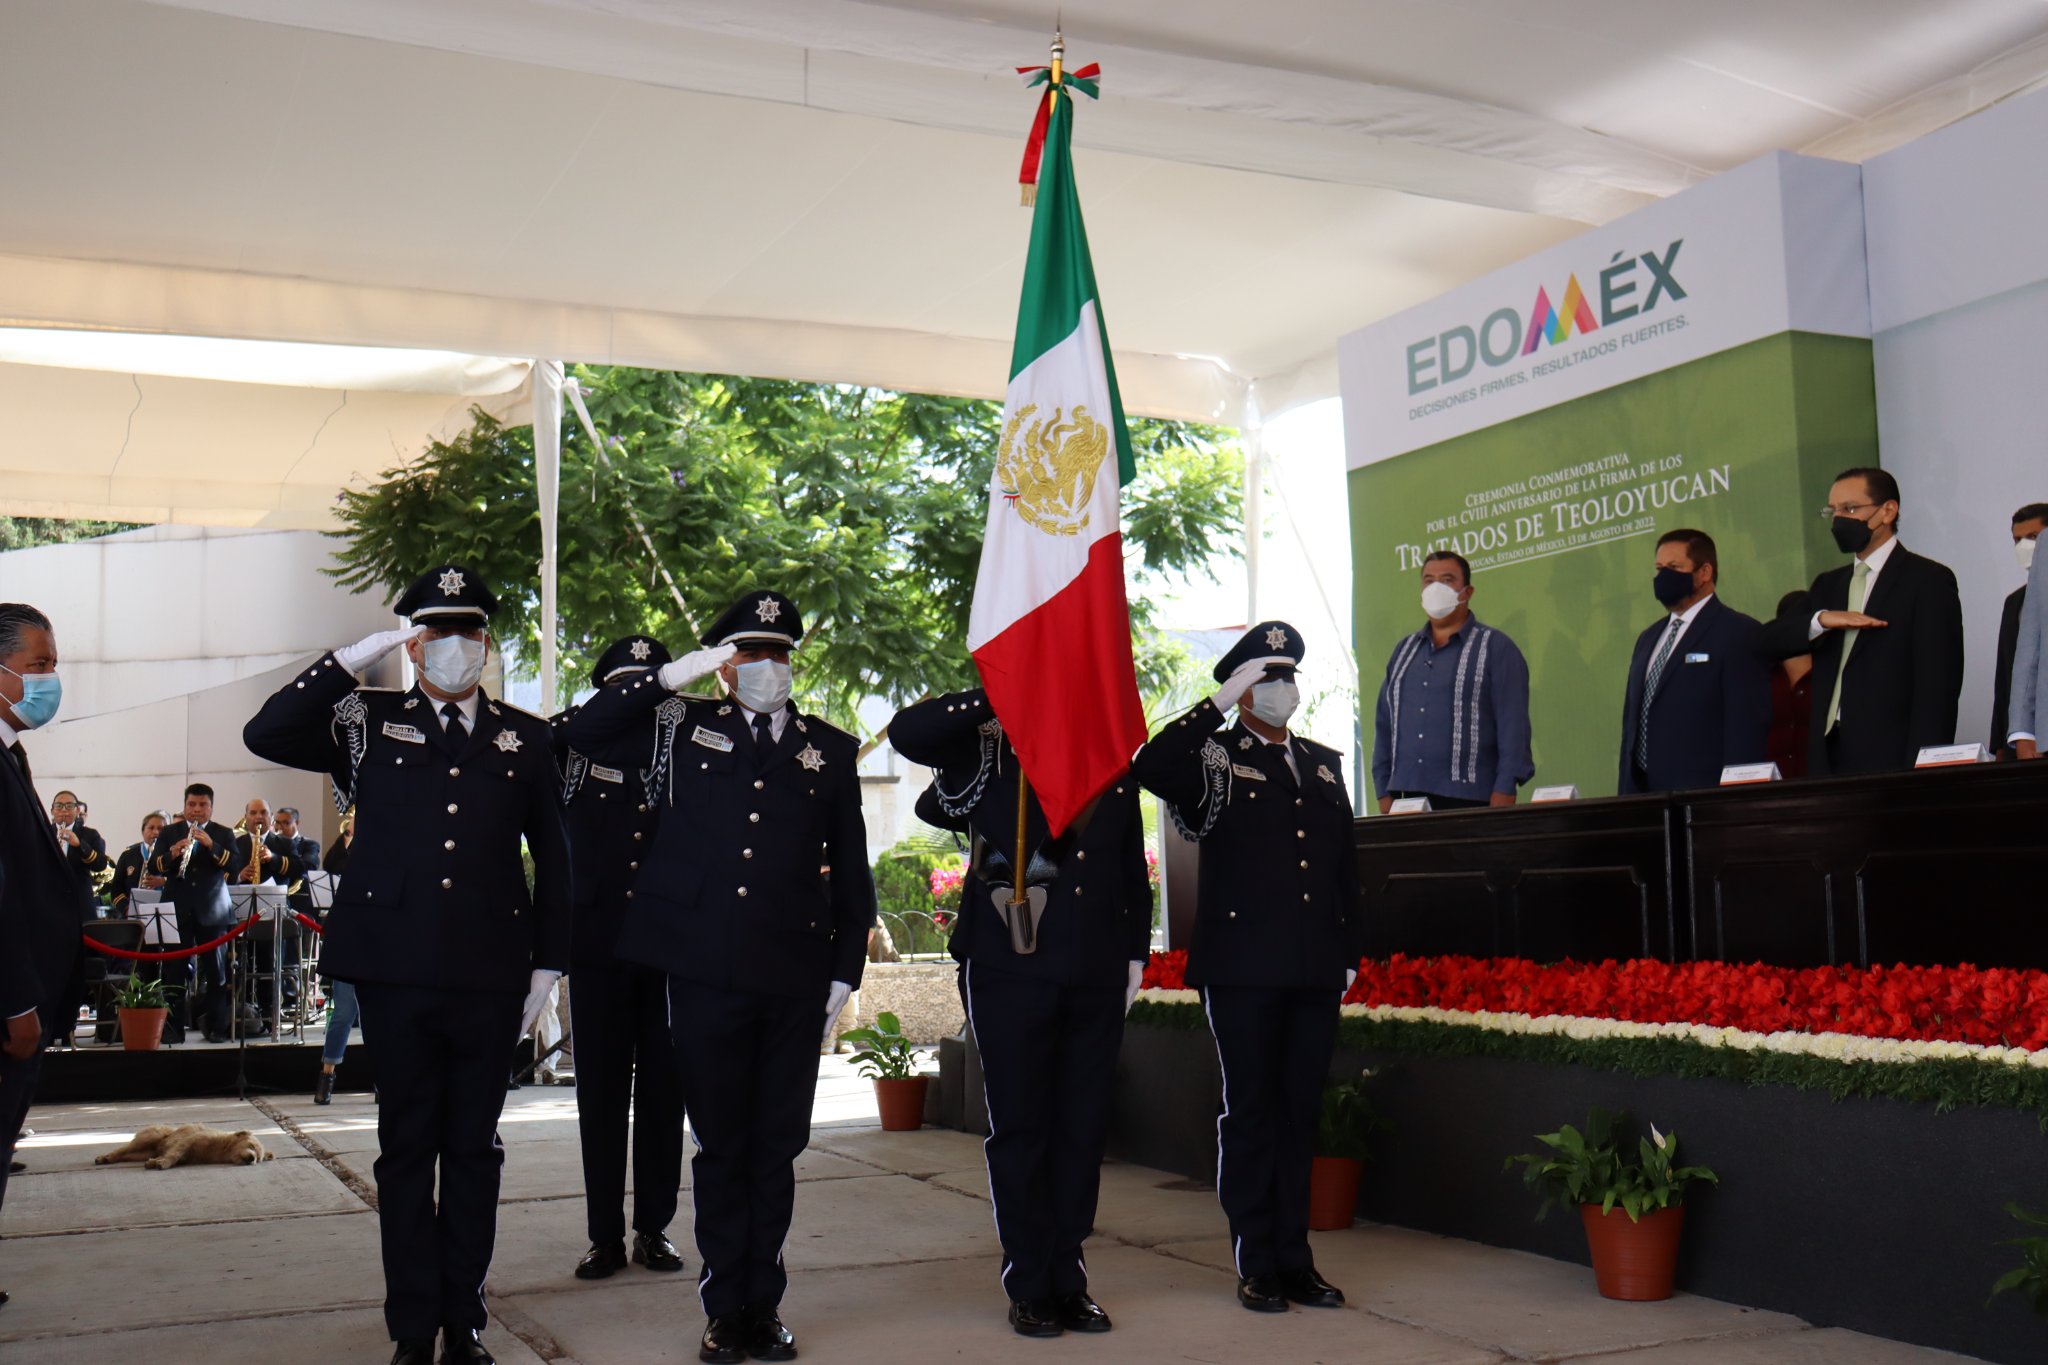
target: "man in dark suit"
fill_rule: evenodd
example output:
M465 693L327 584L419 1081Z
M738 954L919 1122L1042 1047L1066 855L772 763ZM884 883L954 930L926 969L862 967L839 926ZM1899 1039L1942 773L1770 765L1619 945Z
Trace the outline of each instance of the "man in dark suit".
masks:
M1013 1331L1029 1337L1110 1330L1111 1320L1091 1296L1083 1246L1093 1229L1123 1023L1149 955L1152 904L1137 781L1123 773L1056 839L1034 794L1026 796L1026 852L1017 848L1018 760L981 688L925 700L898 713L889 726L891 741L902 756L936 770L932 790L944 824L970 831L974 842L950 950L964 966L963 990L982 1062L991 1129L985 1148L995 1220L1004 1255L1001 1279ZM1008 905L1018 866L1025 867L1026 905Z
M186 788L183 819L165 828L150 862L151 871L165 878L164 898L174 904L181 942L188 947L212 941L235 925L228 884L242 870L233 830L212 820L214 792L208 784L196 783ZM232 1011L226 944L202 952L196 959L199 995L192 1011L199 1016L180 1021L200 1024L209 1043L229 1040ZM182 972L187 988L191 982L189 959L177 959L164 969L175 976Z
M1989 751L2002 759L2013 758L2015 746L2009 740L2009 723L2013 664L2027 589L2025 581L2004 600L1997 645ZM2048 503L2034 503L2022 507L2013 514L2012 536L2023 579L2031 567L2038 538L2048 527Z
M1701 530L1681 529L1664 534L1656 545L1653 591L1668 616L1644 630L1636 642L1625 689L1618 789L1623 794L1694 789L1718 785L1723 766L1764 761L1771 714L1770 665L1755 652L1760 623L1722 603L1718 596L1718 551L1712 538Z
M72 792L66 790L56 793L52 800L50 815L58 839L93 908L89 914L96 919L100 887L111 875L104 837L88 825L86 804Z
M269 1032L269 1019L276 1011L280 986L285 1010L297 1004L295 972L299 959L300 927L288 917L257 924L243 939L239 955L246 1031L255 1036ZM246 803L242 834L236 836L239 885L271 884L287 889L287 908L297 908L288 892L296 884L302 884L306 870L293 841L275 831L267 801L259 797Z
M1218 692L1162 728L1136 755L1132 773L1166 802L1181 833L1200 842L1198 909L1185 978L1200 989L1223 1074L1225 1110L1219 1122L1218 1196L1230 1222L1239 1303L1253 1312L1284 1313L1290 1304L1341 1307L1345 1295L1317 1272L1308 1236L1310 1173L1324 1082L1329 1078L1341 1001L1362 956L1364 921L1352 836L1353 816L1338 752L1291 733L1286 726L1299 700L1295 670L1306 648L1298 631L1286 622L1268 620L1254 627L1215 664Z
M581 707L570 707L549 722L564 780L564 800L576 895L570 1004L575 1060L577 1105L590 1249L574 1270L579 1279L606 1279L631 1261L658 1272L679 1272L685 1263L665 1232L677 1212L684 1141L680 1082L670 1039L666 975L656 968L619 960L615 952L639 863L659 822L659 807L645 792L661 728L652 717L602 750L587 753L569 746L566 732ZM635 635L616 641L598 659L590 678L597 688L617 688L671 662L670 652L651 636ZM629 1126L634 1176L632 1249L627 1252L623 1211Z
M796 604L781 593L756 590L732 605L701 637L707 648L589 699L568 726L568 743L587 754L644 734L650 717L661 729L647 786L662 815L631 889L617 956L665 970L682 1094L699 1147L692 1166L702 1305L709 1320L698 1353L705 1362L793 1359L797 1349L778 1312L788 1281L781 1254L794 1207L794 1161L807 1145L821 1038L860 981L875 913L854 737L791 705L791 654L804 630ZM680 694L681 686L717 667L726 697Z
M273 843L291 860L292 878L290 885L297 887L289 900L292 908L310 917L315 914L310 889L305 882L305 875L322 869L322 851L319 841L301 834L300 813L296 808L287 806L278 809L273 820Z
M44 806L34 790L31 766L20 736L54 718L61 698L54 633L49 619L30 605L0 603L0 751L0 894L0 1083L0 1206L4 1203L10 1161L40 1073L44 1048L64 1031L75 1016L81 969L80 921L87 914L85 899L53 836Z
M1850 566L1821 573L1809 591L1811 616L1789 613L1771 622L1760 635L1760 651L1773 660L1810 652L1814 679L1808 774L1843 775L1912 769L1921 748L1953 743L1963 668L1963 629L1957 581L1949 567L1910 552L1898 540L1900 493L1894 477L1879 468L1856 467L1837 475L1823 510L1838 548L1854 557Z
M530 1029L568 963L572 898L558 782L545 721L484 694L479 685L490 646L487 623L497 601L471 570L448 564L421 576L395 604L414 623L324 656L282 687L244 728L246 747L269 761L331 776L339 810L356 805L356 844L328 916L322 970L355 986L380 1093L377 1175L388 1332L397 1345L393 1365L431 1365L438 1332L445 1362L488 1365L493 1358L479 1338L489 1319L482 1288L492 1255L503 1154L496 1132L517 1040ZM420 676L409 691L358 687L357 676L403 645ZM531 892L521 863L522 836L535 869Z
M160 836L168 818L164 811L152 811L142 819L140 841L125 848L117 858L114 877L108 888L112 912L117 917L127 917L133 914L132 896L134 891L145 888L160 889L163 881L148 870L155 843Z

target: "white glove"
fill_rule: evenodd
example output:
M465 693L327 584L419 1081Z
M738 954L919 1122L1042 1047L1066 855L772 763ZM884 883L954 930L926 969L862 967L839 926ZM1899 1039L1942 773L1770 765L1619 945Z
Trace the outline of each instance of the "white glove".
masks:
M670 691L679 691L688 683L716 669L736 653L736 646L727 644L694 651L661 667L658 677L661 686Z
M1128 964L1128 977L1125 998L1125 1012L1127 1016L1142 985L1142 980L1146 965L1143 961L1133 961Z
M522 1038L533 1032L542 1012L556 984L562 977L562 972L546 969L534 969L531 974L529 990L523 1005L520 1031L518 1036Z
M1265 676L1266 662L1256 661L1245 665L1230 676L1213 695L1212 699L1218 710L1227 716L1249 689Z
M831 1044L833 1027L851 995L852 989L850 984L836 980L831 983L826 1003L825 1022L822 1040L825 1044Z
M426 629L425 625L414 625L373 634L354 644L335 651L336 661L350 673L358 676L403 644Z

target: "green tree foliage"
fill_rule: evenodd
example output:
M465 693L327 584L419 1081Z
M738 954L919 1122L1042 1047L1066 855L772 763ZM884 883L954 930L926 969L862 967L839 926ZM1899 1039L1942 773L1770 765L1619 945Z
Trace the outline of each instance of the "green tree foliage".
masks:
M78 519L0 516L0 552L74 542L136 529L141 524Z
M998 403L829 385L606 367L574 368L607 449L602 460L573 418L564 427L560 500L559 644L564 679L577 679L613 638L643 630L682 654L723 607L745 591L773 586L799 601L807 624L795 685L805 703L846 722L863 696L900 701L977 682L964 644L1000 427ZM446 560L471 563L501 594L497 634L537 656L539 530L531 428L505 428L478 411L472 429L369 487L343 491L337 576L354 590L395 594L427 567ZM1140 420L1131 424L1139 475L1124 493L1124 536L1140 642L1141 683L1152 689L1185 665L1178 644L1146 630L1143 584L1168 575L1204 573L1214 551L1234 545L1241 507L1242 459L1223 431L1188 423ZM680 611L631 522L630 503L685 600Z

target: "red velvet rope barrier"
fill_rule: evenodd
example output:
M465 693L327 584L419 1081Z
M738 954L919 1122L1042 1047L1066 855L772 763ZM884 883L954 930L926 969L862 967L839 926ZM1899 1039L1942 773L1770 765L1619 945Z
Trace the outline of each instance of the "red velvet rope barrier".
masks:
M253 915L240 925L211 941L188 948L159 952L143 952L119 948L100 942L88 934L82 934L83 942L92 949L111 956L140 961L167 961L194 957L219 947L248 931L257 921L257 917Z
M324 934L324 926L314 919L292 910L292 917L316 933Z

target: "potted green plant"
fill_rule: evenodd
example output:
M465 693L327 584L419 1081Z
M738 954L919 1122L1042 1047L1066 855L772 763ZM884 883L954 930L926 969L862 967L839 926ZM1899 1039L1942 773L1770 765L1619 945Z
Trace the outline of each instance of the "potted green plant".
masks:
M1525 1183L1543 1195L1539 1219L1553 1206L1579 1209L1591 1253L1599 1291L1603 1297L1638 1301L1661 1300L1671 1296L1679 1238L1683 1227L1685 1186L1697 1180L1719 1183L1709 1168L1676 1166L1677 1136L1650 1127L1650 1137L1638 1139L1638 1156L1632 1161L1623 1154L1616 1131L1627 1116L1595 1107L1583 1133L1569 1125L1536 1138L1547 1150L1508 1158L1506 1169L1522 1164Z
M2003 1244L2022 1247L2022 1265L2009 1271L1994 1284L1990 1297L2009 1291L2017 1291L2030 1302L2037 1314L2048 1315L2048 1235L2036 1234L2006 1240ZM2015 1202L2004 1204L2005 1212L2015 1219L2036 1228L2048 1229L2048 1217L2028 1211Z
M859 1049L851 1059L861 1075L872 1079L884 1131L916 1130L922 1126L928 1077L914 1072L919 1055L902 1033L899 1016L882 1010L873 1026L845 1031L842 1038Z
M1375 1113L1366 1084L1372 1072L1366 1071L1353 1078L1324 1082L1312 1164L1308 1224L1311 1230L1324 1231L1348 1229L1354 1221L1363 1166L1370 1155L1370 1135L1390 1125Z
M114 999L124 1049L132 1051L155 1051L160 1045L168 1013L168 1005L163 985L160 980L131 975Z

